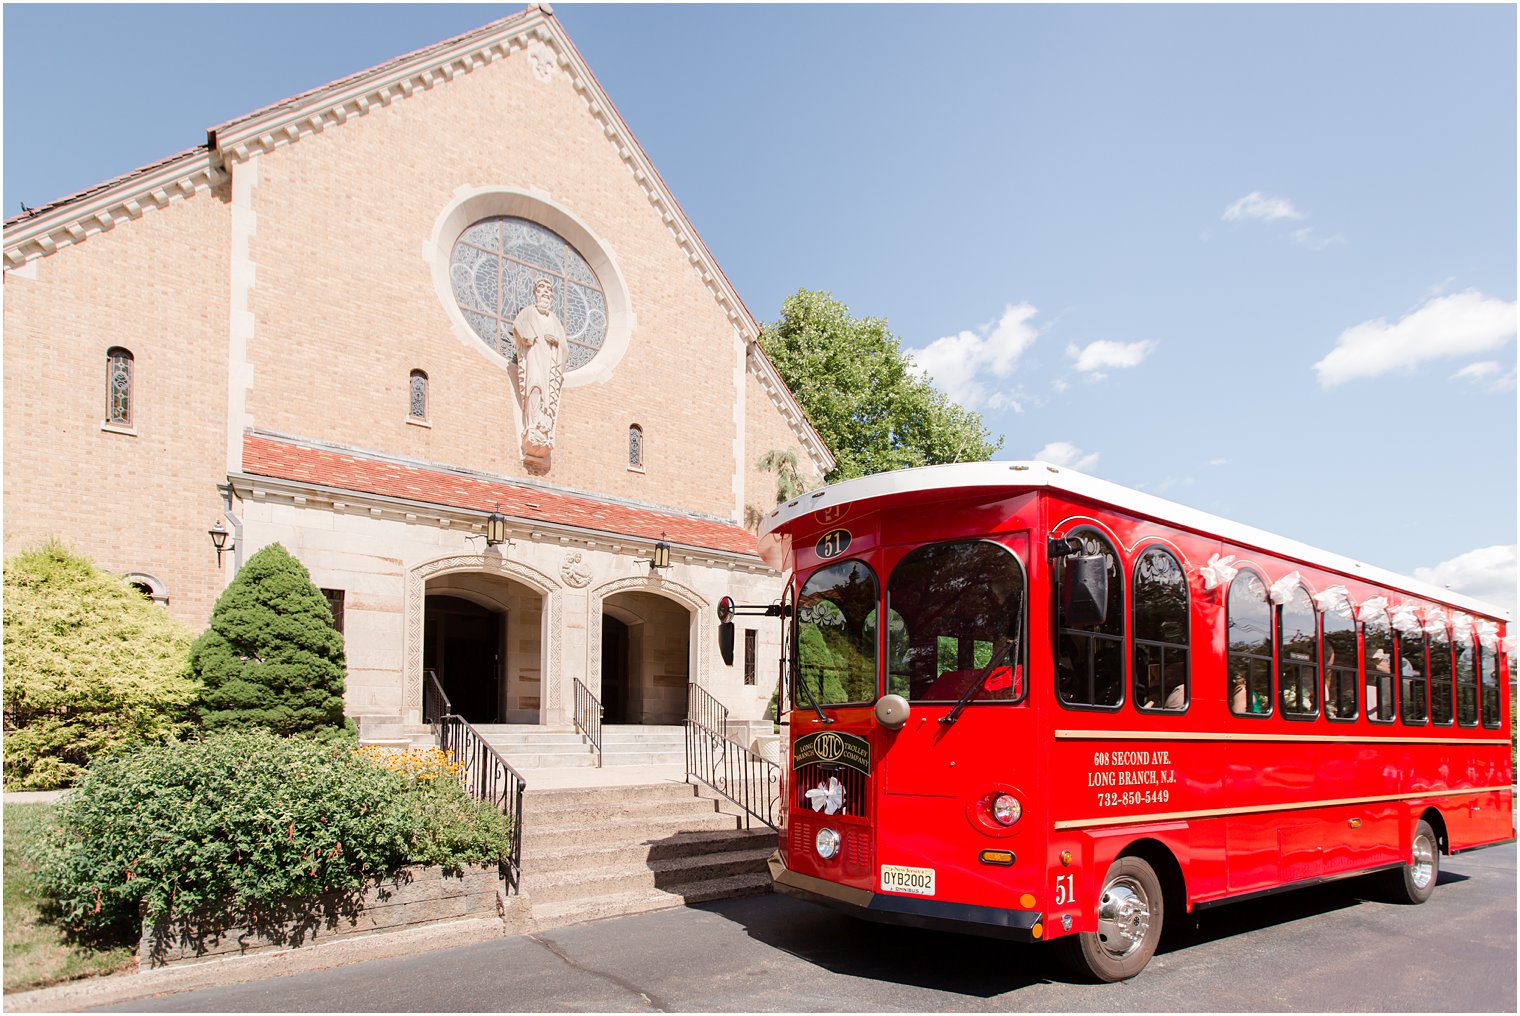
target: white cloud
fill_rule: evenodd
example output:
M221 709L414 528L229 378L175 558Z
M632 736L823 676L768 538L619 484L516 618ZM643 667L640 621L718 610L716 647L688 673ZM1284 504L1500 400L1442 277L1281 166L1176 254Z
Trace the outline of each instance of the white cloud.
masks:
M1033 459L1085 472L1095 466L1099 458L1099 452L1087 453L1072 443L1063 441L1057 441L1046 445L1034 454Z
M1222 218L1227 221L1238 221L1249 219L1272 221L1279 219L1302 219L1302 215L1287 198L1265 195L1258 191L1254 191L1237 200L1225 209Z
M1514 391L1516 387L1516 372L1513 368L1502 375L1503 367L1498 361L1481 361L1467 365L1450 376L1449 380L1465 381L1480 386L1489 393L1496 393Z
M1451 375L1451 380L1462 380L1477 381L1496 374L1503 369L1497 361L1482 361L1470 364Z
M1130 343L1120 343L1101 339L1081 348L1073 344L1067 347L1066 354L1075 360L1075 370L1091 374L1107 369L1123 369L1138 366L1157 346L1157 342L1148 340Z
M1517 545L1501 545L1472 550L1428 568L1416 568L1413 573L1416 578L1488 601L1508 611L1513 618L1516 611Z
M1206 465L1210 467L1219 467L1228 464L1229 459L1223 458L1215 458L1207 461Z
M1396 369L1411 370L1422 362L1447 357L1466 356L1500 347L1516 334L1516 304L1470 291L1432 299L1393 324L1384 319L1363 322L1342 332L1333 351L1314 365L1321 387L1332 387L1353 379L1376 376Z
M1294 231L1293 236L1294 242L1316 251L1325 249L1333 245L1345 242L1345 238L1339 234L1323 236L1315 232L1312 227L1304 227Z
M949 397L971 410L984 406L995 409L1008 408L1022 412L1021 393L988 385L986 377L1006 378L1014 371L1020 358L1038 338L1038 332L1029 322L1038 310L1028 303L1007 306L997 322L937 339L923 349L907 349L908 357L934 381Z

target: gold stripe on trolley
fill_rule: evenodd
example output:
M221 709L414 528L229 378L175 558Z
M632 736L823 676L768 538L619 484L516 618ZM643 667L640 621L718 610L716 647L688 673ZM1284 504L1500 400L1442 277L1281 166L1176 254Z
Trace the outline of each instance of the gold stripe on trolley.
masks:
M1372 736L1300 735L1247 733L1102 730L1058 730L1053 731L1056 740L1098 740L1233 741L1311 743L1432 744L1455 745L1509 745L1509 739L1472 737L1456 738Z
M1421 799L1466 797L1480 794L1512 790L1510 785L1445 791L1433 790L1411 793L1339 799L1333 799L1268 805L1147 814L1136 814L1054 822L1054 829L1063 830L1126 824L1139 824L1307 809Z

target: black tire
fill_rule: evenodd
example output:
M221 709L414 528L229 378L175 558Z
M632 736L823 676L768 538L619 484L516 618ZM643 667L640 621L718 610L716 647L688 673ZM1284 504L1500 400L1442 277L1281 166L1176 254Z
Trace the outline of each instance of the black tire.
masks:
M1431 826L1421 819L1416 826L1411 846L1411 859L1398 868L1385 873L1385 889L1392 900L1397 903L1413 905L1424 903L1433 893L1440 871L1440 843Z
M1147 964L1154 953L1161 936L1164 916L1164 895L1160 881L1151 866L1142 857L1126 856L1116 860L1107 873L1098 902L1098 931L1075 934L1059 940L1065 961L1080 975L1105 982L1126 980L1138 974Z

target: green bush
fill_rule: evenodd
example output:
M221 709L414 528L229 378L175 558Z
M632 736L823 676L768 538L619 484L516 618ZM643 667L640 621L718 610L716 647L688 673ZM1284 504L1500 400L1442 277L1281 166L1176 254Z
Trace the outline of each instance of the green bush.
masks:
M54 920L83 933L137 923L140 905L146 918L275 906L289 901L360 888L366 881L414 862L453 866L499 859L509 843L508 822L493 808L470 801L449 766L410 767L379 764L367 751L306 737L282 738L264 730L222 732L202 740L124 749L98 759L74 791L59 804L55 824L33 854L39 878L55 905Z
M303 565L277 543L254 553L216 602L208 629L195 641L190 654L191 668L204 687L196 708L206 729L261 727L283 734L342 729L345 664L343 638L334 628L330 608Z
M112 747L137 741L161 741L187 728L194 718L188 707L198 692L186 662L192 634L162 608L55 540L7 560L4 579L4 781L7 789L36 790L70 786L93 758Z

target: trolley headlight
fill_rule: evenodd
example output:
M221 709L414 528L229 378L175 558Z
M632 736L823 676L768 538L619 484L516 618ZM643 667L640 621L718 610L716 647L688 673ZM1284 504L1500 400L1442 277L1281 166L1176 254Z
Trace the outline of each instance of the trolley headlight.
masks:
M826 827L819 830L815 838L815 849L819 856L826 860L831 859L837 855L839 851L841 840L840 834L834 829Z
M1003 826L1012 826L1020 819L1022 812L1022 807L1018 799L1012 795L1005 793L997 795L991 802L991 813L994 819Z

